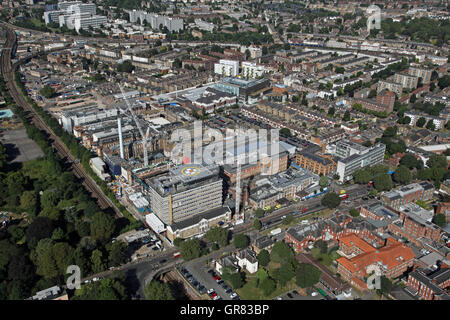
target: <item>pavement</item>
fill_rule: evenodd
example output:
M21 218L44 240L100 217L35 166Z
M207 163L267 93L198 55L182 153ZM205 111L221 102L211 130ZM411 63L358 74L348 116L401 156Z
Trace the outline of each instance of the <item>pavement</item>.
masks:
M21 163L35 159L44 156L44 154L38 145L32 140L28 137L25 129L15 129L17 130L4 131L2 136L0 140L5 145L8 154L10 158L11 163Z

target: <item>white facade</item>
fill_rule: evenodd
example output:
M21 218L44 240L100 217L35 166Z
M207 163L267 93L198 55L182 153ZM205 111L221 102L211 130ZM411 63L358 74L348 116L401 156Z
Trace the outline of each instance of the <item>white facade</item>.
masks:
M260 65L258 65L255 63L244 61L242 63L242 74L244 77L251 78L255 78L262 77L264 74L264 66Z
M239 61L221 59L219 62L214 65L214 70L216 74L220 74L221 75L234 77L238 75L239 71Z

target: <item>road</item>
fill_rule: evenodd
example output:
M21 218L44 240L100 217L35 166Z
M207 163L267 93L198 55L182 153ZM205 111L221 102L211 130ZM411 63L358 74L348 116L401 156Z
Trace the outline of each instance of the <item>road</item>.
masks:
M93 179L87 174L79 161L74 158L66 146L61 140L47 125L33 108L27 101L14 80L14 74L17 67L29 59L29 57L19 61L12 65L11 58L16 48L17 37L14 31L3 23L7 33L7 40L2 53L1 69L3 77L9 92L16 104L28 113L29 119L37 128L43 131L47 134L49 141L56 152L68 163L75 176L81 180L86 189L90 192L92 197L96 199L101 209L106 210L111 208L117 217L123 217L123 215L110 199L105 195Z

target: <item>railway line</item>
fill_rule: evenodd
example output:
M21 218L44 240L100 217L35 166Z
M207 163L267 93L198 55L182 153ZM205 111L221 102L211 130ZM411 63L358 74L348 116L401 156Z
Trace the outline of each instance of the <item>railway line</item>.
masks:
M72 170L76 177L80 179L85 187L97 201L102 210L112 209L117 217L124 217L120 210L114 204L103 192L93 179L85 171L81 164L72 155L66 146L61 140L47 125L39 115L27 101L18 88L14 80L14 73L18 66L30 58L30 57L20 60L11 65L11 58L15 49L17 41L17 37L14 31L10 28L3 25L7 33L7 40L2 53L1 62L1 69L4 80L9 92L15 103L28 113L30 119L37 128L47 133L50 142L55 151L64 159L65 158L70 165L70 169Z

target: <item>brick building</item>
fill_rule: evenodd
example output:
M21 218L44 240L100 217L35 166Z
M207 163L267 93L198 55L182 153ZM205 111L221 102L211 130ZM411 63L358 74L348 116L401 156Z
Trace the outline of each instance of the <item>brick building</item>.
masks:
M372 246L361 239L357 239L352 236L352 238L343 238L339 240L340 252L344 254L351 251L352 255L343 256L336 260L338 267L338 271L342 278L349 282L359 290L367 290L366 279L374 271L389 278L395 278L401 275L411 267L413 266L415 256L413 251L405 245L394 240L389 239L387 245L378 249Z
M450 300L450 296L446 293L446 289L450 286L450 268L444 268L433 271L422 269L418 269L410 273L408 277L407 286L407 290L417 296L422 300Z
M332 160L327 157L316 154L309 153L309 152L302 151L296 155L296 164L301 167L308 170L320 175L328 175L336 170L336 163Z
M394 105L396 97L395 93L392 92L386 89L383 90L377 94L376 99L377 102L388 107L390 108L387 110L393 110Z

